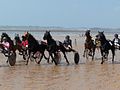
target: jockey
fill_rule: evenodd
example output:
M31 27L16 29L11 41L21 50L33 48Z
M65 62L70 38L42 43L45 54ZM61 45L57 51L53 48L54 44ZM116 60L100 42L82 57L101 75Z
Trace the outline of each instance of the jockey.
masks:
M5 37L3 37L2 46L3 44L3 51L1 52L5 53L3 54L8 53L10 45L10 44L11 43L7 42L7 38Z
M72 40L71 40L69 35L68 34L65 38L64 43L62 43L66 46L64 47L72 48Z
M87 36L86 42L90 41L91 39L92 41L92 38L90 34L90 30L87 30L85 33L86 38Z
M115 48L119 48L120 46L120 39L118 38L118 34L115 34L114 36L115 38L113 39L114 45L117 47Z
M14 39L15 39L17 43L15 44L20 44L21 42L19 35L20 34L16 34Z
M26 50L27 47L28 49L28 40L26 40L25 36L22 36L22 43L21 44L22 48Z

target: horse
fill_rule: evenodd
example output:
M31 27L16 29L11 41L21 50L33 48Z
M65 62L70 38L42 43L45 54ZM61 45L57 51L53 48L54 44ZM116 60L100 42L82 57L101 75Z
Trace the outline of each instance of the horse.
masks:
M112 62L114 62L115 51L115 47L113 42L111 40L107 40L104 34L104 30L103 32L99 32L98 30L98 34L97 37L98 35L98 40L99 40L101 44L100 49L102 57L102 61L101 64L105 63L104 62L104 59L108 59L109 50L111 50L112 54Z
M29 33L28 32L25 36L28 41L28 56L26 65L28 65L29 60L32 52L33 54L34 55L32 57L36 59L36 55L35 54L38 54L38 51L41 55L40 60L37 62L39 65L44 55L45 60L46 58L44 54L44 53L47 48L47 43L46 45L43 41L40 45L38 41L39 40L37 40L33 37L34 36ZM35 55L35 58L34 56Z
M95 46L93 39L92 41L92 38L90 34L90 30L87 30L85 34L86 38L84 45L84 50L83 57L87 56L86 57L88 60L88 56L91 56L93 61L95 53L96 44Z
M22 42L26 39L23 35L22 37L22 41L18 35L14 37L14 45L15 49L19 51L19 55L22 55L24 60L26 60L27 52L27 47L24 47L22 44Z
M17 51L18 49L19 53L20 54L21 54L23 50L22 49L22 45L21 44L22 42L19 36L18 35L14 37L14 45Z
M46 40L47 40L48 50L49 54L54 62L56 66L58 64L56 60L55 59L55 58L57 54L57 53L61 51L63 53L64 57L65 58L68 65L69 65L69 62L66 55L66 52L72 52L70 51L75 52L76 52L74 49L70 48L71 49L66 49L62 42L54 40L51 35L50 32L51 31L46 31L44 34L43 39ZM77 54L78 58L79 58L78 52ZM53 55L54 55L54 56L53 57ZM78 63L78 62L77 61L77 63Z

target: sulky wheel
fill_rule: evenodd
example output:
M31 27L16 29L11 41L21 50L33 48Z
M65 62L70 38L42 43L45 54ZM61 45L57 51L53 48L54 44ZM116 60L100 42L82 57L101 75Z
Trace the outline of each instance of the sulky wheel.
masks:
M80 53L76 52L74 54L74 60L75 64L78 64L79 62L79 57L80 59L79 54Z
M10 52L10 55L8 57L8 61L11 66L14 66L16 62L16 53L14 52Z
M61 59L61 55L60 52L57 52L54 57L56 62L58 63L56 64L60 64Z

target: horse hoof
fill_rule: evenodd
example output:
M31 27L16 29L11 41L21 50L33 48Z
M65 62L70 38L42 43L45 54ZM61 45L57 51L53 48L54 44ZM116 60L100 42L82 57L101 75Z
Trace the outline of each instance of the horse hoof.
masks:
M69 63L66 65L71 65Z
M8 63L8 60L5 62Z
M100 63L103 64L103 61Z
M67 64L68 65L70 65L69 61Z
M23 57L24 60L27 60L25 59L27 58Z
M55 65L57 66L58 65L55 61Z
M112 64L114 64L114 61L112 61Z
M47 63L50 63L48 60Z
M36 64L40 64L40 60L39 62Z

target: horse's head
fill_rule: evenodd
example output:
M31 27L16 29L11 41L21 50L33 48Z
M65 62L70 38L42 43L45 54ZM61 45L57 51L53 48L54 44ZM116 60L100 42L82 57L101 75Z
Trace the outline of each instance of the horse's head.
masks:
M98 33L96 36L98 40L102 41L106 40L106 38L104 34L104 31L100 32L99 30Z
M27 34L24 36L23 35L23 39L28 41L30 47L31 46L33 45L36 46L40 44L38 42L32 34L29 33Z
M20 34L16 34L14 38L14 40L19 41L21 41L19 35Z
M85 32L85 36L90 36L90 30L88 30Z
M44 34L43 39L45 40L52 39L52 37L50 33L50 31L46 31Z
M11 40L7 33L2 33L1 37L1 41L3 41L3 38L6 37L8 42L9 41Z

